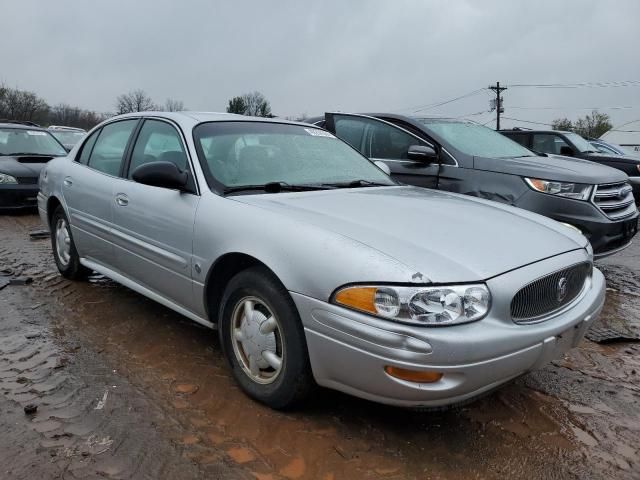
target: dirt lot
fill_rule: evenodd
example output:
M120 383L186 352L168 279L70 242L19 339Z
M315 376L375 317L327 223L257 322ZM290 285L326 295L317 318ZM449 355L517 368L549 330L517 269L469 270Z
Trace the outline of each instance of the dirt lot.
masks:
M235 386L226 369L215 334L125 288L97 276L82 284L65 280L56 273L48 240L29 240L29 231L40 226L35 215L0 216L0 268L33 278L32 285L9 285L0 291L0 479L66 478L167 478L347 479L373 478L396 479L541 478L640 478L640 343L621 343L604 346L586 340L566 357L466 407L442 413L417 412L380 406L330 391L321 391L301 410L285 413L274 412L249 400ZM602 263L609 286L603 323L640 334L640 241L625 252ZM23 410L29 403L39 408L28 416Z

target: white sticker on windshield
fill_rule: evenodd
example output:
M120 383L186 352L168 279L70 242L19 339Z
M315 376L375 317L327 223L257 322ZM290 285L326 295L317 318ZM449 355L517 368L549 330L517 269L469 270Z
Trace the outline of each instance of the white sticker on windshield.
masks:
M25 132L29 135L36 136L45 136L48 134L45 132L39 131L35 131L27 130L27 132Z
M305 128L305 132L306 130L310 135L314 136L323 137L335 138L333 134L324 130L312 128Z

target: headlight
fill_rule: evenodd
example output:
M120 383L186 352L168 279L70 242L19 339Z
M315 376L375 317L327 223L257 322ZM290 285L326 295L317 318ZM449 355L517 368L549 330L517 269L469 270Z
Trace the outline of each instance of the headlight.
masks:
M333 303L383 318L395 321L428 326L450 325L459 324L480 320L488 313L491 301L491 295L485 284L475 284L471 285L420 287L385 286L353 286L340 289L333 296Z
M2 173L0 173L0 184L16 184L18 183L16 178L10 175Z
M572 183L567 183L530 178L524 178L525 182L534 190L543 193L567 197L569 198L581 200L588 200L591 193L591 185Z

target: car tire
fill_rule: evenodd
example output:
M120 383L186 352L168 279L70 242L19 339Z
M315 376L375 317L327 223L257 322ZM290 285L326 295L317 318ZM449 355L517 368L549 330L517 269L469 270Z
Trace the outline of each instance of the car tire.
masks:
M69 279L76 280L82 279L87 277L91 271L82 265L72 237L69 221L62 206L58 206L55 210L51 218L50 230L53 253L56 265L62 276Z
M245 393L254 399L275 409L285 409L303 401L315 386L311 371L303 327L294 303L289 293L273 274L264 267L252 267L235 275L227 285L221 302L219 332L221 345L235 379Z

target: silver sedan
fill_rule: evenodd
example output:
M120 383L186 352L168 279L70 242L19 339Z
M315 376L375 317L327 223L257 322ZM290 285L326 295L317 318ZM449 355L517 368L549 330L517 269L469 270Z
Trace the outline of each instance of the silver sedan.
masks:
M380 402L397 405L436 407L466 401L542 365L576 345L602 308L605 288L604 276L593 266L591 249L585 237L558 223L532 213L480 199L396 184L383 170L326 131L305 124L210 113L143 113L115 117L94 128L67 156L50 161L40 175L39 211L45 225L51 229L53 252L59 270L66 278L79 279L94 270L210 328L218 327L221 344L236 381L248 395L275 408L284 408L304 398L317 384ZM352 136L368 134L354 129Z

